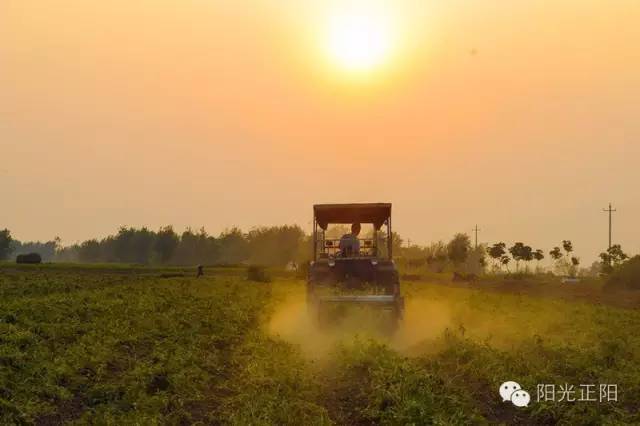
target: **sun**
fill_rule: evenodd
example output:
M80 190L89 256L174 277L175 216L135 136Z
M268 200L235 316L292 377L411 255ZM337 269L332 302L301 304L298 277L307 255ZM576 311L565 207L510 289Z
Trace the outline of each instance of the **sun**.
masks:
M329 17L326 38L326 50L331 61L334 65L349 73L369 73L383 66L390 59L394 42L392 27L390 17L380 11L370 10L343 10L337 11Z

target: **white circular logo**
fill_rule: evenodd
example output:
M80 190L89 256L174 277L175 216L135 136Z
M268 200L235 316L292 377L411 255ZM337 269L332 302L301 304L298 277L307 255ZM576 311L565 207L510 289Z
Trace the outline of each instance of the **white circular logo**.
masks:
M525 407L529 405L530 399L530 394L520 386L521 385L514 381L506 381L500 385L499 392L503 402L509 401L513 403L516 407Z
M511 396L511 400L514 405L518 407L527 407L530 401L530 396L528 392L524 390L516 390Z
M521 389L521 387L517 382L513 381L509 381L502 383L500 386L499 392L501 397L502 397L503 401L510 401L511 399L511 395L516 391Z

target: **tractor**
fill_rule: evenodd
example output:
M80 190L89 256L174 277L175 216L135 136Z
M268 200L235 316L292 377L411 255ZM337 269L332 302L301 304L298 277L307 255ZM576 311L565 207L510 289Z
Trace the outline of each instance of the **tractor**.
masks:
M326 312L331 312L331 307L340 309L350 305L358 305L380 309L388 313L393 330L402 318L404 309L404 299L401 295L399 277L392 255L393 241L391 223L391 203L359 203L357 204L319 204L313 206L313 259L310 263L307 284L307 307L322 325L331 321ZM361 223L370 229L362 235L330 235L331 227L345 230L345 225L360 228ZM350 238L357 241L355 251L343 241Z

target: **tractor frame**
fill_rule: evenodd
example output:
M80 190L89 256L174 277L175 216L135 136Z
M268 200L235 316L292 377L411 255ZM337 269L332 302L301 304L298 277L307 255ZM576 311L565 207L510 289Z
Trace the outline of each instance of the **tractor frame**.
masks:
M401 295L399 277L393 258L393 235L391 223L391 203L353 203L351 204L318 204L313 206L313 259L310 263L307 284L307 304L310 311L321 319L326 306L334 304L358 304L377 307L391 312L394 325L401 321L404 311L404 299ZM363 238L358 238L360 242L360 252L347 256L340 251L339 239L327 237L327 231L330 225L348 225L353 223L368 224L372 225L370 234Z

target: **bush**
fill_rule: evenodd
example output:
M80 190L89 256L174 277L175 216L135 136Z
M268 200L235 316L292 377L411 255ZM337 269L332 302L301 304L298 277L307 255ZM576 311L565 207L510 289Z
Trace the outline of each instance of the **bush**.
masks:
M42 263L42 259L39 253L30 253L28 254L22 254L18 255L16 259L16 263L21 264L38 264Z
M609 278L608 284L616 288L623 288L636 290L640 290L640 255L637 255L615 269Z
M267 283L271 282L271 278L265 267L256 265L250 265L247 270L247 280L253 281Z

